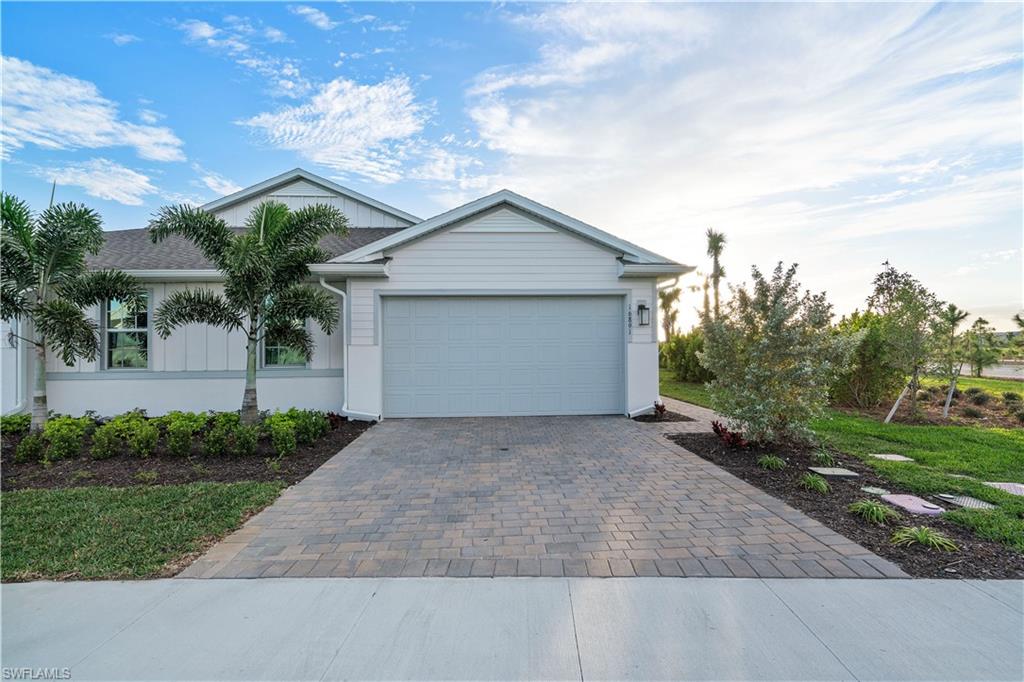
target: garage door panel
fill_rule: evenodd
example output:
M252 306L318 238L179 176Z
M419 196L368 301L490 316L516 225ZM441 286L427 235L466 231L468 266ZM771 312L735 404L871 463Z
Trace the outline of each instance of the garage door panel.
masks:
M621 297L471 297L385 298L383 302L384 416L440 416L622 413L624 400L624 320Z

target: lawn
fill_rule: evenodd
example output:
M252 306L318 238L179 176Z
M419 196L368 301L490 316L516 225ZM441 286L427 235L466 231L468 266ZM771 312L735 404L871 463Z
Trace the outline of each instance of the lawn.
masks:
M8 492L2 494L2 577L4 581L39 579L90 579L142 578L173 574L179 561L205 549L210 543L237 528L252 513L270 504L285 486L278 482L243 482L116 488L98 486L66 489L39 489Z
M988 377L978 378L967 376L962 376L957 381L957 388L960 390L977 387L996 395L1000 395L1005 392L1014 392L1020 394L1024 394L1024 381L1009 379L987 378ZM938 379L929 377L922 381L922 385L943 385L949 383Z
M813 429L820 439L839 450L862 459L901 490L926 495L941 493L962 493L996 504L998 508L991 512L960 510L947 513L946 518L974 529L980 536L1002 542L1024 552L1024 498L983 485L982 480L1024 482L1024 429L1001 429L964 426L884 424L876 419L830 410L827 417L814 422ZM675 381L664 369L661 375L661 394L708 407L707 393L703 386ZM961 387L977 386L994 393L1024 389L1020 382L992 379L966 378ZM868 457L868 453L896 453L914 458L914 463L887 462Z

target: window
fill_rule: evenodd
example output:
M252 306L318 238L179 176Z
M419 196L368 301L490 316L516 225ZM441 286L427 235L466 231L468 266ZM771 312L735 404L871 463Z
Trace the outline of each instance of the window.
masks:
M148 369L148 295L144 295L144 307L135 314L131 313L126 306L116 299L108 301L104 313L104 325L106 332L106 368L111 369Z
M285 345L277 339L272 334L268 334L264 341L263 367L304 367L307 361L305 356L301 350ZM298 328L302 328L306 325L303 320L294 320L293 324Z

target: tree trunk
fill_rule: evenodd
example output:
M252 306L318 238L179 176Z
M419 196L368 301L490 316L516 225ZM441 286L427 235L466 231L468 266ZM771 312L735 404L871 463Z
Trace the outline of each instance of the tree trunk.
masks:
M36 346L35 367L31 427L31 431L41 431L45 425L48 413L46 389L46 350L45 343Z
M956 383L959 375L962 370L962 362L960 367L955 370L951 373L951 380L949 390L948 390L943 410L943 419L948 418L948 416L952 398L956 389Z
M909 384L908 386L903 389L884 421L887 425L891 420L895 414L899 406L906 394L910 388Z
M916 418L918 415L917 392L920 387L920 371L918 367L915 367L912 376L910 385L911 401L911 412L912 418Z
M247 342L247 359L246 378L240 416L240 421L244 424L254 424L258 422L259 416L256 381L257 342L255 338L250 337Z

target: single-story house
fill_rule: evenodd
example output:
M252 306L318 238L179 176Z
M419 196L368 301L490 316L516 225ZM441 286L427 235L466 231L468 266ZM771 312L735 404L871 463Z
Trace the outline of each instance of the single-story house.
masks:
M355 418L599 414L635 414L650 410L658 397L657 286L692 269L505 189L425 220L298 168L202 206L240 229L255 204L270 198L296 208L315 203L330 203L345 212L351 228L347 238L327 238L321 243L331 258L311 265L311 286L322 286L338 297L341 329L328 337L312 325L317 349L310 361L269 339L261 349L257 382L261 409L311 408L345 413ZM91 268L119 268L144 281L149 294L147 313L128 317L115 300L95 311L104 344L100 359L68 366L52 354L47 373L48 404L56 412L77 415L90 409L105 416L141 407L154 416L173 410L237 410L244 381L244 335L204 325L190 325L162 340L152 329L153 312L168 293L186 287L220 288L218 271L188 242L176 237L153 245L145 228L107 232L103 251L88 260ZM29 400L32 378L27 348L4 349L4 411Z

